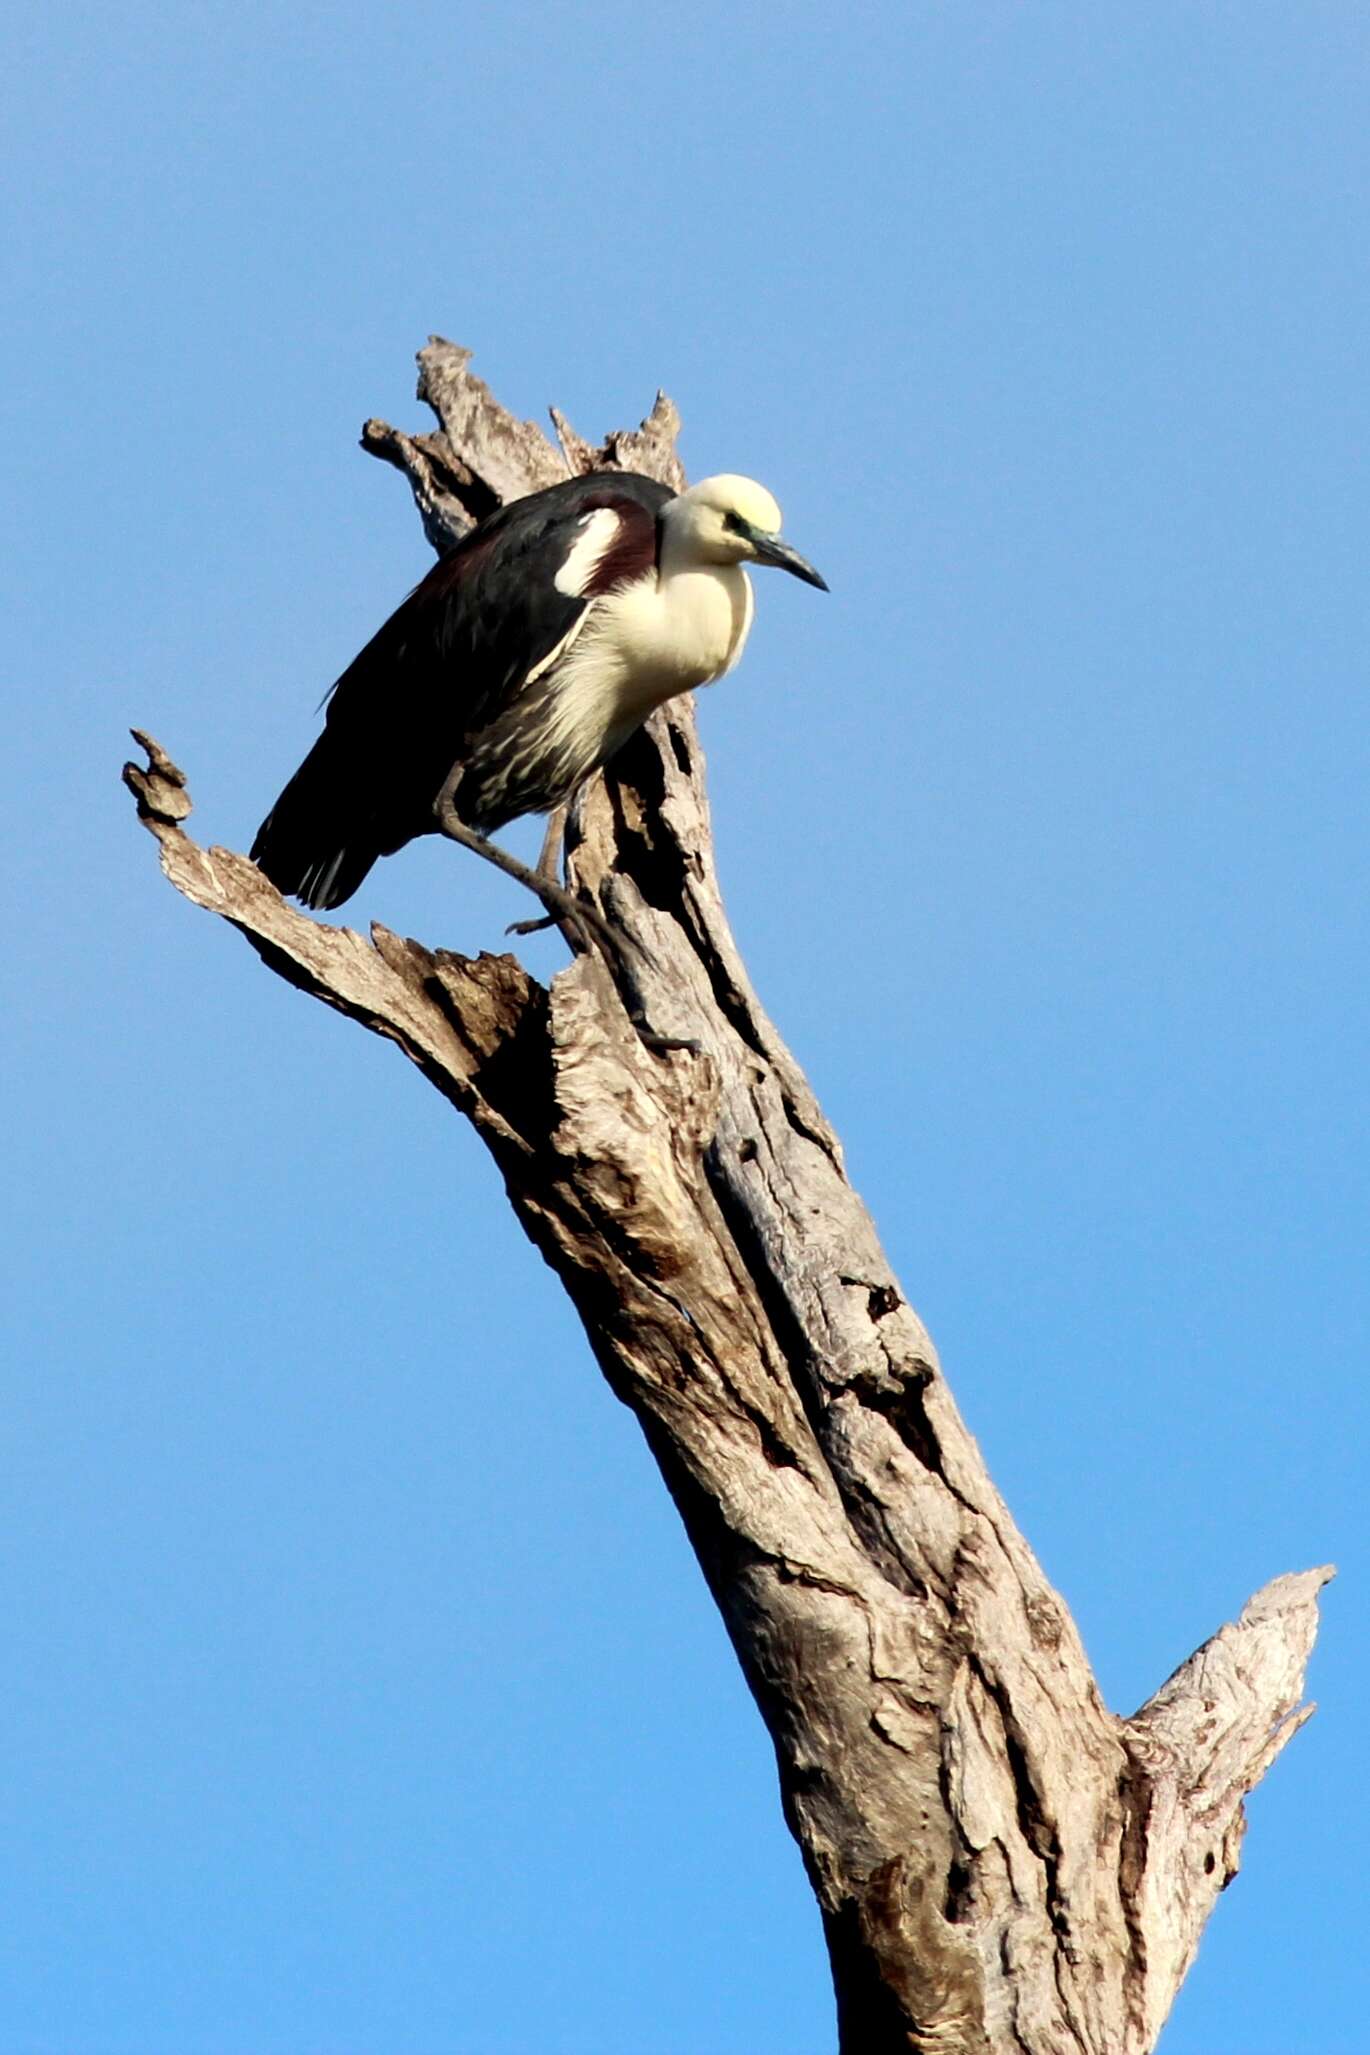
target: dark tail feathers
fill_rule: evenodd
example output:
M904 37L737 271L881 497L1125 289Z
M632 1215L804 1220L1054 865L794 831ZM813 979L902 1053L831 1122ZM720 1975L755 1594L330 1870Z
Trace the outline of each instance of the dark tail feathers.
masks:
M325 910L341 905L356 891L379 856L386 852L387 840L378 823L368 781L326 728L259 828L250 852L251 858L283 894L293 895L310 908Z

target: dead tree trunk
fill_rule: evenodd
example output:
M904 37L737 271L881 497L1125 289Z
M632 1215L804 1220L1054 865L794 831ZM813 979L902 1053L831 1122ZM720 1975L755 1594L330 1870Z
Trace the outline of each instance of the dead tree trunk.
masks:
M785 1811L823 1911L844 2051L1000 2055L1133 2055L1153 2047L1218 1893L1236 1872L1245 1796L1312 1708L1299 1703L1324 1569L1276 1578L1128 1720L1104 1708L1070 1616L1014 1526L952 1401L928 1337L895 1280L811 1090L752 992L722 912L691 704L675 701L578 801L569 838L573 883L630 941L623 964L581 954L543 989L511 955L465 957L374 929L369 940L295 912L243 855L197 847L181 826L191 807L180 771L145 737L150 766L125 770L173 885L239 927L273 971L395 1043L474 1126L497 1162L520 1221L570 1293L606 1379L639 1420L688 1531L776 1750ZM430 539L440 550L496 504L581 469L630 467L679 485L675 410L661 397L641 430L592 449L554 414L563 452L498 406L455 346L435 340L421 353L421 387L442 432L413 438L371 421L363 443L407 473ZM647 1050L628 1013L694 1049Z

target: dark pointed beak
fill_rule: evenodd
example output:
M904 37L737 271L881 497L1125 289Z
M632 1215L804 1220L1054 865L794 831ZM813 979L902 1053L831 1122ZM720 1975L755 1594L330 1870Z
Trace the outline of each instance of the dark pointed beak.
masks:
M752 530L750 537L755 549L755 560L760 563L772 565L787 571L804 581L826 592L829 588L820 573L792 547L777 537L770 537Z

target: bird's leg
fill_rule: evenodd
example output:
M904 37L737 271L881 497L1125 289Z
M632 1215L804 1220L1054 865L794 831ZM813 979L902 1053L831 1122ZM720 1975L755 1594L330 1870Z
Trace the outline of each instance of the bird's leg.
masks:
M593 937L607 951L618 952L618 939L607 922L596 911L580 902L554 878L532 869L460 820L455 807L454 794L462 766L457 767L444 785L434 805L434 815L439 831L489 862L537 895L548 909L549 918L579 937L587 948Z
M536 869L539 876L555 884L559 882L560 861L569 803L564 802L551 811ZM554 917L548 914L539 919L511 923L506 929L507 934L523 935L541 931L554 924Z
M554 921L589 948L592 940L597 941L611 964L625 965L624 940L598 912L582 903L545 871L551 850L553 862L565 819L565 808L558 809L550 824L537 870L531 869L461 821L455 810L454 794L462 768L456 767L433 805L438 831L477 854L539 896L550 911L548 922L529 923L529 928L539 928ZM700 1045L690 1038L656 1035L637 1006L625 1000L628 1016L645 1047L656 1051L685 1050L698 1055Z

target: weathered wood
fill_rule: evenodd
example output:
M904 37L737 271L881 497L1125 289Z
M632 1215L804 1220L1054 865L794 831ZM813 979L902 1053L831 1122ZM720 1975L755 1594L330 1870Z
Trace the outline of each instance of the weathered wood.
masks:
M570 1292L605 1377L638 1417L694 1545L776 1749L784 1806L824 1914L844 2051L1000 2055L1137 2055L1153 2046L1216 1897L1236 1870L1245 1795L1312 1709L1299 1703L1325 1569L1276 1579L1128 1721L1104 1708L1070 1617L1014 1526L953 1403L929 1339L894 1277L811 1090L752 991L722 910L692 708L679 700L661 712L573 807L567 845L574 888L626 938L614 963L580 955L544 989L509 955L466 958L373 928L370 940L295 912L246 858L190 839L185 781L156 744L125 775L177 890L234 923L278 974L395 1043L475 1126L498 1162L520 1221ZM560 449L498 406L458 348L434 338L421 354L421 392L441 418L440 434L415 437L369 422L364 443L407 474L429 537L441 549L492 505L578 469L621 464L680 485L675 410L661 396L644 427L594 448L557 416ZM648 1050L629 1015L693 1048Z

